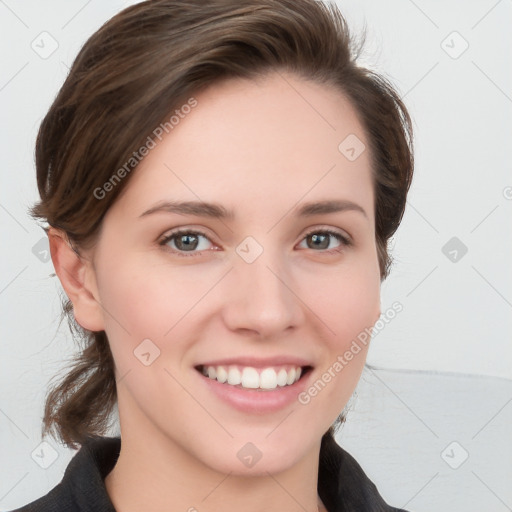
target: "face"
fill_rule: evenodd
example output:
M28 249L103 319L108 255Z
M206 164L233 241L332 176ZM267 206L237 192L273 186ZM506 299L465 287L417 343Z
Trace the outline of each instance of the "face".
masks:
M360 333L372 327L380 313L380 278L375 240L374 203L369 151L364 151L354 160L351 150L340 151L339 146L350 134L368 147L367 139L351 105L337 90L289 75L271 74L259 81L229 80L196 94L197 105L145 157L104 219L98 243L89 253L101 318L115 360L122 434L145 439L155 436L212 469L233 473L277 471L293 466L310 450L318 449L321 437L340 413L353 392L364 366L368 345L360 343L358 352L353 347L351 360L344 356ZM263 456L252 470L240 463L242 457L258 452ZM192 202L215 203L205 207L176 205Z

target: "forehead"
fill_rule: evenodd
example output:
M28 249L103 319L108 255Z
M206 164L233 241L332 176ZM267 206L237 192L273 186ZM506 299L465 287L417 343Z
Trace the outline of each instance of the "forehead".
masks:
M173 127L139 164L118 201L118 206L140 214L154 202L161 200L199 200L220 203L236 213L241 208L248 214L275 216L278 210L318 198L345 199L360 202L373 218L373 189L368 141L354 108L341 92L331 86L314 83L289 74L275 72L257 80L231 79L215 84L194 95L196 107L185 110ZM262 211L262 205L269 209L274 202L277 210Z

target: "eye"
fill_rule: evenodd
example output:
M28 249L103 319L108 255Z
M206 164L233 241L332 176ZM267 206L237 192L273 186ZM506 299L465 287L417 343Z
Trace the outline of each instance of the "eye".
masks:
M172 232L159 242L159 245L168 247L172 252L177 254L180 256L190 256L187 254L182 254L187 252L193 255L200 251L208 250L207 244L201 244L201 238L210 241L208 237L203 233L199 231L187 230L178 230L173 232Z
M172 252L180 256L192 256L208 250L208 242L211 243L207 235L199 231L182 229L170 233L158 243L158 245L165 246ZM329 253L336 252L341 252L347 247L352 245L351 239L347 236L339 232L328 229L316 229L307 233L303 239L307 244L306 248L321 249L319 252L325 252ZM339 245L333 249L327 250L332 239L336 239ZM202 244L200 239L203 239L207 242ZM311 244L307 242L311 241Z
M328 229L318 229L308 232L303 240L307 243L307 244L307 248L322 249L327 253L336 252L342 252L347 247L351 246L352 242L348 236L336 231ZM337 247L326 251L330 243L333 238L337 240L339 244ZM311 245L307 242L311 240Z

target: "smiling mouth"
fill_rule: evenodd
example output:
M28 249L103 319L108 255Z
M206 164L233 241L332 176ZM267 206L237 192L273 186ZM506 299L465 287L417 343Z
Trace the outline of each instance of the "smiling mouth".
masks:
M270 391L275 389L289 387L296 383L312 370L312 366L303 366L285 365L273 367L257 368L246 366L228 365L230 366L211 366L199 365L194 368L204 376L212 380L238 388L247 389Z

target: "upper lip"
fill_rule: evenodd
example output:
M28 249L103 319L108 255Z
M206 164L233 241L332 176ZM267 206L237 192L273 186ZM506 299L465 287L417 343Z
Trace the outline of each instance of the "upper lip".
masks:
M245 366L257 368L262 368L285 365L290 365L298 367L312 366L310 362L305 359L292 356L281 355L267 358L260 358L244 356L240 357L233 357L215 360L211 360L197 365L206 367L211 366Z

